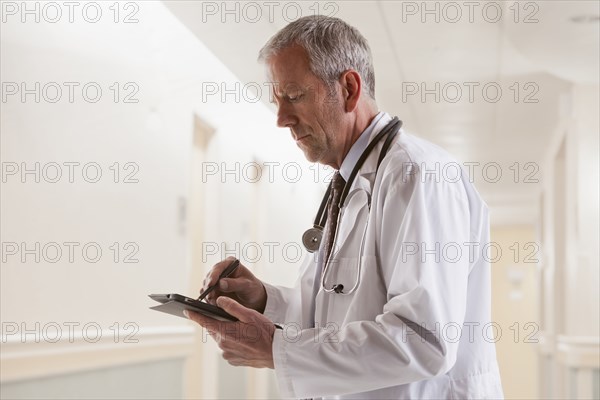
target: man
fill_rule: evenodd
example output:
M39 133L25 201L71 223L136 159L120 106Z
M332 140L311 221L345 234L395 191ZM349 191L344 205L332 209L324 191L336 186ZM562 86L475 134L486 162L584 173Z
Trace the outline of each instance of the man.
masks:
M239 322L219 322L192 312L189 317L208 329L223 351L223 357L233 365L274 368L282 395L286 397L341 397L371 399L462 398L503 398L490 323L490 266L480 249L488 242L488 209L466 178L444 179L433 171L455 161L439 147L402 132L396 136L378 167L383 141L377 144L353 180L350 174L364 150L392 118L378 109L375 100L374 75L369 46L360 33L339 19L320 16L300 18L277 33L262 49L259 58L266 63L274 88L278 126L290 128L292 136L309 161L329 165L337 170L327 213L329 220L317 257L308 256L295 289L275 287L259 280L242 265L228 278L223 279L207 299L238 318ZM216 264L205 280L204 287L214 284L231 259ZM341 210L337 209L339 189L350 179L352 183ZM453 253L440 253L452 244ZM273 322L285 325L277 330Z

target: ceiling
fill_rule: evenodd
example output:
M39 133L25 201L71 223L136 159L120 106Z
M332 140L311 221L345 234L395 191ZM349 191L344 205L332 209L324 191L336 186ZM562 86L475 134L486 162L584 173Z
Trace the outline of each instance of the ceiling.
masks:
M380 109L399 116L407 130L443 146L464 163L469 163L476 186L491 207L496 223L534 222L541 184L535 182L543 173L538 169L560 119L564 114L564 105L573 84L599 84L599 1L469 2L340 1L336 2L228 2L164 1L169 10L193 33L243 82L256 82L262 85L265 80L263 67L255 61L258 51L270 36L298 16L319 13L338 17L357 27L368 40L372 49L376 75L376 98ZM261 99L268 101L266 85ZM534 182L523 182L528 175ZM502 177L496 177L499 165Z

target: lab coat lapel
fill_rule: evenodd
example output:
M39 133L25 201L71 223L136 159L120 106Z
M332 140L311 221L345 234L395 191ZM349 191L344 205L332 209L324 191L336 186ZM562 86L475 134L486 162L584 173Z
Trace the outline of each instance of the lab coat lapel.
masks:
M383 140L375 146L371 153L367 158L353 182L340 214L340 221L333 249L333 253L334 258L347 257L356 257L359 255L352 253L358 251L359 242L364 231L364 225L368 218L369 209L373 187L375 182L377 162L381 148L383 144ZM376 125L371 133L369 140L369 144L380 131L393 119L386 113Z

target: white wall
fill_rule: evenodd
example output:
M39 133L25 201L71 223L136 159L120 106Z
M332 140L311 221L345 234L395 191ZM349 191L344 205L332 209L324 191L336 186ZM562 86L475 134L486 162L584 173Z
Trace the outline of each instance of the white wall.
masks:
M543 330L539 349L541 356L541 396L556 398L591 398L600 394L599 333L599 322L600 308L598 293L599 269L598 248L600 224L598 211L599 165L598 147L600 126L598 111L600 105L598 85L581 85L573 85L571 93L563 99L561 123L557 128L543 168L544 176L541 196L543 207L541 221L541 246L543 254L540 271L540 314Z
M149 369L144 381L153 380L152 364L175 359L179 364L190 354L194 332L190 322L149 310L153 303L146 295L158 292L186 292L202 284L188 281L194 269L205 268L220 259L219 254L206 257L207 265L191 265L186 211L190 208L193 117L195 113L217 130L205 159L230 169L236 162L295 162L303 168L301 180L294 186L279 169L272 186L264 176L258 183L236 182L235 176L211 177L200 183L206 192L209 209L203 227L207 242L281 242L272 265L264 257L255 264L257 273L278 283L292 283L297 263L282 264L282 244L299 239L303 228L310 225L322 187L309 178L308 165L285 131L276 129L274 115L260 102L202 97L205 82L235 86L236 78L158 2L139 2L135 24L114 23L109 3L102 3L104 18L93 24L83 20L36 23L31 16L24 24L18 16L2 24L1 82L26 83L28 89L55 81L63 90L63 99L53 104L54 90L42 95L38 104L33 96L7 95L12 86L4 86L0 117L3 178L1 195L3 260L0 270L0 310L2 325L2 383L12 398L38 396L45 393L44 378L144 362ZM107 396L140 398L143 381L134 374L131 382L120 381ZM53 247L36 263L34 253L21 260L21 243L32 249L38 241L43 246L54 242L64 253L55 263ZM133 97L138 103L115 102L110 86L118 81L121 96L131 92L124 85L132 82L139 90ZM80 88L88 82L98 83L104 93L96 104L84 100ZM82 179L81 165L94 162L99 164L103 177L95 184ZM81 255L82 246L90 241L103 251L98 262L87 262ZM11 174L13 166L32 168L40 162L40 183L32 175ZM78 332L88 322L101 329L98 343L86 343L96 331ZM66 82L78 82L73 103L69 102ZM66 163L80 162L71 184ZM58 163L64 176L52 184L55 170L50 163ZM120 162L119 183L113 182L114 172L108 167ZM73 263L64 242L76 242ZM63 394L84 397L81 393L68 384ZM137 183L122 182L135 167ZM253 198L257 184L262 190L257 210ZM137 263L122 262L133 249ZM117 262L113 260L115 241L121 246ZM92 374L100 387L106 374ZM64 324L75 323L72 343L69 339L69 326ZM53 343L57 325L64 336ZM122 343L128 333L139 343ZM39 344L34 333L25 335L21 328L37 331ZM224 362L218 359L211 368L217 371ZM77 376L65 375L63 382L72 382ZM164 397L178 396L174 391L166 391ZM136 166L123 169L128 161ZM60 390L51 392L61 398Z
M573 245L570 247L573 263L569 265L571 280L568 297L574 302L568 305L567 320L572 334L600 335L600 302L598 286L600 279L600 262L598 248L600 241L599 191L600 183L600 170L598 150L600 146L600 118L599 114L600 104L600 87L596 85L578 85L573 88L574 125L572 129L575 149L572 160L568 162L574 164L577 188L573 195L573 207L571 217L575 226ZM592 305L589 318L582 318L577 315L576 311L588 306Z

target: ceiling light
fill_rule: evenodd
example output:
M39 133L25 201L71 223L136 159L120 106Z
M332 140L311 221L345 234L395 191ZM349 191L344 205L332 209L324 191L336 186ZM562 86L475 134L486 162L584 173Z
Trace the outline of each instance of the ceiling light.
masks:
M598 23L600 20L600 15L580 15L576 16L570 17L570 21L574 23L581 24L585 24Z

